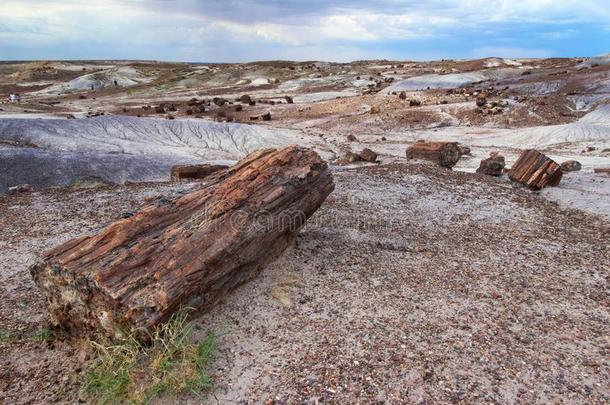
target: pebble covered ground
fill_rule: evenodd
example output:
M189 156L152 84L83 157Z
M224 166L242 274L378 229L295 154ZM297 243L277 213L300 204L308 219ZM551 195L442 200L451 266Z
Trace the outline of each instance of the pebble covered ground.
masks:
M608 403L610 396L608 279L610 274L610 224L603 218L564 208L508 181L417 164L392 164L334 170L336 190L301 232L294 247L252 281L235 290L218 306L196 319L196 339L213 329L222 335L214 368L215 388L204 403L444 403L448 402L529 403ZM0 198L0 328L14 336L0 341L0 403L74 402L82 363L87 358L74 342L40 343L31 338L45 325L43 300L29 277L28 266L39 252L85 232L94 231L154 195L170 193L176 186L163 183L95 190L58 190ZM173 401L199 402L186 396Z

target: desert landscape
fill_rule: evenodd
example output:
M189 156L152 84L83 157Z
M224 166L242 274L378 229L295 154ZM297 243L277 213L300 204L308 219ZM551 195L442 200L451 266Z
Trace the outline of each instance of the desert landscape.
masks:
M111 60L0 62L0 322L0 403L262 403L266 404L379 403L608 403L610 399L609 327L610 223L610 56L571 58L498 58L422 61L367 60L346 63L273 61L217 64ZM190 315L188 341L195 345L214 335L214 354L192 374L204 370L210 377L201 390L155 381L150 390L141 375L115 386L110 394L91 384L92 374L110 351L81 330L93 329L116 339L122 326L144 325L151 333L181 305L200 307L199 298L206 304ZM212 228L192 219L214 200L212 219L235 211L283 213L305 212L307 221L288 231ZM79 268L90 283L104 285L110 298L79 298L67 287ZM134 277L118 271L118 263L132 263L135 257L145 258ZM114 314L112 321L89 319L94 303ZM129 373L148 364L138 354Z

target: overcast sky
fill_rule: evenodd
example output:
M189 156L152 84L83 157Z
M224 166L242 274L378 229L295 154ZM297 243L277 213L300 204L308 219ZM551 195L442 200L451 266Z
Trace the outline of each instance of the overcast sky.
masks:
M333 1L311 0L55 0L0 0L0 60L63 59L143 59L202 62L234 62L276 59L346 61L361 59L431 60L443 58L591 56L610 53L610 0L345 0Z

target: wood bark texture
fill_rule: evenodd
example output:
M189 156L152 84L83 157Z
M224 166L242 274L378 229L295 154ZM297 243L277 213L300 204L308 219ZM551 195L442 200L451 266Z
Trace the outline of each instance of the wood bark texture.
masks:
M82 237L63 244L46 253L30 270L36 284L46 296L51 322L74 335L104 334L112 338L120 338L124 331L134 331L139 339L146 340L156 326L168 320L179 307L209 308L236 286L252 278L287 248L305 222L321 205L334 188L332 176L325 162L312 150L291 146L281 150L267 149L252 153L230 168L214 174L202 188L173 200L161 199L142 208L132 217L116 221L95 235Z
M555 162L551 159L536 150L530 149L522 152L518 160L513 165L509 173L509 178L524 185L533 190L538 190L548 186L558 186L563 174L560 165Z

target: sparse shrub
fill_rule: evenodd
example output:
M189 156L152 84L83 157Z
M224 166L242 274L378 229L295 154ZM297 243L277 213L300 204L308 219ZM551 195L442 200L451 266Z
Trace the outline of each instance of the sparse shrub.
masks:
M209 333L203 341L196 343L191 342L192 325L187 320L186 311L180 310L169 321L158 328L153 335L149 346L142 345L132 336L127 334L125 339L117 344L105 345L91 342L100 357L86 374L81 389L90 399L99 403L129 402L140 403L147 403L163 395L178 395L188 392L200 398L212 385L212 378L209 372L217 347L217 334Z

